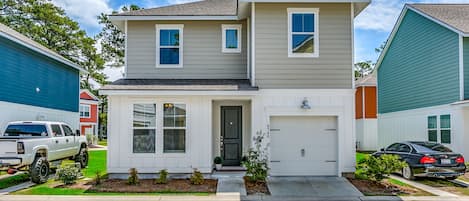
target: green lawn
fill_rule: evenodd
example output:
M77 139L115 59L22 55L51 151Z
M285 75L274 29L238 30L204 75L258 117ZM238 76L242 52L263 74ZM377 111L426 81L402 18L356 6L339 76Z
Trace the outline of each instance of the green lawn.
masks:
M30 180L30 178L28 174L17 174L19 175L14 175L4 179L0 180L0 189L8 188L9 187L25 182Z
M100 140L102 141L98 141L98 145L105 146L107 146L107 140Z
M107 151L105 150L99 150L95 151L89 151L89 163L87 168L83 170L83 174L84 176L89 178L93 178L96 176L96 172L99 171L101 175L105 175L107 170L106 166L107 160L106 155Z

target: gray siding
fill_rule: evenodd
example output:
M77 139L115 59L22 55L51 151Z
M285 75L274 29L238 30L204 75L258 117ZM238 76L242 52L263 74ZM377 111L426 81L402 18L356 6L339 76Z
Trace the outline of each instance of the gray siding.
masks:
M464 39L463 37L463 53L464 77L464 99L467 100L469 99L469 38L465 37Z
M256 3L255 20L256 32L255 36L256 44L256 62L255 71L256 84L261 88L352 88L352 55L351 11L350 4L341 4L337 3L331 4L309 4L261 3ZM319 8L319 58L288 58L288 52L287 48L288 40L287 8L308 8L306 7Z
M246 34L246 21L167 21L163 22L159 21L128 21L127 73L126 78L144 78L167 79L247 79ZM183 64L183 68L175 69L164 69L156 68L156 24L184 24ZM221 45L222 37L221 24L242 24L242 53L222 53Z

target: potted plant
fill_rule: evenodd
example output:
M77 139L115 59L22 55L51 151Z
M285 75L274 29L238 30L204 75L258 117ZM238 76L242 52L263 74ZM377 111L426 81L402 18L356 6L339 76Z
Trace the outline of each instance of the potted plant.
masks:
M216 167L216 170L221 170L222 166L222 161L223 161L221 157L219 156L218 156L214 158L214 162Z
M244 167L245 167L245 163L247 162L247 156L244 155L241 159L241 166Z

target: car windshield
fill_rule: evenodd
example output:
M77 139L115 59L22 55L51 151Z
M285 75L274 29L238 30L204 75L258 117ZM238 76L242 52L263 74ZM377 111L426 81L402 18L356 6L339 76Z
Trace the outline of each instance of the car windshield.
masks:
M420 152L452 152L452 150L448 148L441 144L433 143L429 143L419 142L417 143L413 143L415 148L416 149Z
M40 137L47 136L47 130L45 126L46 125L36 125L30 124L32 125L9 125L6 130L4 134L4 136L11 136L30 137L28 136Z

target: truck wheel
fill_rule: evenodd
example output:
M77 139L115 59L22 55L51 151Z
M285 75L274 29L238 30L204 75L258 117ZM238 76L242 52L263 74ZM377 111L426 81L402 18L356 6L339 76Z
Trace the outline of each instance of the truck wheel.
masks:
M81 163L80 164L81 168L86 168L88 164L88 162L89 156L87 150L85 148L81 148L79 153L75 158L75 162Z
M39 184L47 182L48 177L50 169L49 168L49 164L46 158L47 157L37 157L34 161L32 165L31 164L30 173L32 182Z

